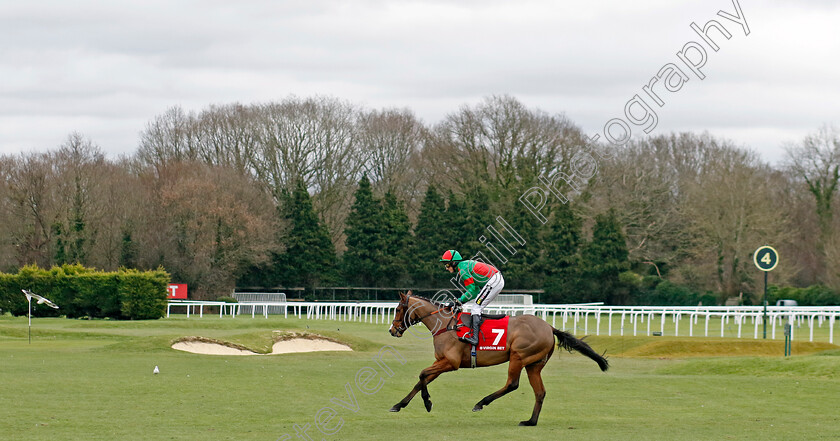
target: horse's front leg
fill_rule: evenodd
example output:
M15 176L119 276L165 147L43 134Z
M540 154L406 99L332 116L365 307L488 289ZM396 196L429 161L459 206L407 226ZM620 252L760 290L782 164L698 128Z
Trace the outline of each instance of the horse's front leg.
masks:
M407 406L411 400L417 393L422 391L422 396L427 411L431 410L432 404L428 390L427 385L442 373L454 370L451 364L445 359L439 359L431 366L422 370L419 376L419 381L409 393L408 395L390 409L391 412L398 412L403 408Z

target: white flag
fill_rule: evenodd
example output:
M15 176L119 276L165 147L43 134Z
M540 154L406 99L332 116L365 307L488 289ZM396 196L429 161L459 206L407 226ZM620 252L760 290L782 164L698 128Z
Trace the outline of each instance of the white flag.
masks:
M59 307L51 301L39 295L35 294L28 290L22 289L22 291L26 296L28 301L32 302L31 301L33 298L37 300L37 304L45 304L54 309L59 309Z

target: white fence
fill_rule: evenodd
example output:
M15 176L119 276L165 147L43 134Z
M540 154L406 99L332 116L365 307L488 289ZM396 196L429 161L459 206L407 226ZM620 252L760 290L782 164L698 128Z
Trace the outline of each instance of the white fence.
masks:
M198 313L199 317L203 317L203 308L206 306L210 307L214 306L218 306L220 310L219 314L222 318L226 312L231 315L234 315L236 303L230 303L215 301L201 301L179 300L169 300L167 306L166 318L170 316L173 307L185 307L187 318Z
M268 319L269 311L277 307L286 319L290 311L294 317L319 320L360 321L374 323L384 323L392 320L398 304L394 302L366 303L354 302L265 302L231 303L206 301L169 300L167 307L167 318L171 315L172 307L186 307L187 317L197 314L203 318L203 307L220 306L219 316L223 318L226 314L234 317L241 315L251 315L252 319L258 315L255 311L262 311L258 314Z
M512 315L531 314L539 316L557 328L583 334L633 336L645 335L722 337L727 336L759 339L763 333L763 308L759 306L711 306L677 307L644 306L626 307L585 304L581 305L534 305L492 304L484 311L490 313L503 313ZM250 317L255 317L258 309L266 319L270 307L281 309L285 318L291 313L294 317L316 320L354 321L377 324L391 323L397 306L396 302L252 302L245 305L217 302L179 301L169 301L167 312L168 318L172 306L187 306L187 315L195 314L197 308L199 316L203 316L203 306L220 306L220 318L227 314L233 317L242 314L242 307L250 307ZM835 323L840 316L840 306L826 307L805 307L771 306L767 308L767 337L771 339L784 338L781 329L785 323L792 323L792 339L805 339L800 335L806 331L809 341L814 341L814 331L827 326L828 341L833 344Z
M722 307L711 306L683 307L667 307L647 306L643 307L535 305L536 314L560 329L598 335L653 335L721 337L727 336L757 339L763 337L764 309L759 306L744 306ZM785 323L792 324L792 340L807 329L809 341L814 341L814 331L827 326L829 343L833 343L835 323L840 315L840 307L767 307L767 337L775 340L779 329L779 338L784 338L782 328ZM710 326L713 320L720 328L715 330Z
M240 292L232 295L239 302L238 312L245 314L257 314L261 315L270 314L281 314L285 313L283 306L287 300L285 293Z
M509 304L518 305L533 305L533 299L532 295L526 294L498 294L493 302L496 304L502 304L506 305Z

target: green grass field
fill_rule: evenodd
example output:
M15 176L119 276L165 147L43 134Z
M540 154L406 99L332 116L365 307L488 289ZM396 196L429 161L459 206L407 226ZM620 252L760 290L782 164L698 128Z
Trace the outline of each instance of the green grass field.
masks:
M470 439L563 440L811 440L840 439L840 415L836 404L840 395L840 347L826 344L794 343L794 357L782 358L782 342L671 337L591 337L587 340L595 349L611 355L612 370L602 373L590 359L558 350L542 373L548 393L538 427L517 427L518 421L529 418L534 396L523 375L522 387L476 413L470 412L475 402L503 385L507 374L504 366L446 373L429 386L434 409L427 414L419 396L401 413L387 411L413 387L419 371L433 361L431 342L422 331L396 340L388 334L386 325L273 318L183 318L133 322L33 318L33 343L27 343L26 319L0 316L0 440L248 440L309 439L295 436L297 426L315 440ZM314 332L349 343L355 352L317 353L243 357L194 355L169 349L171 341L186 336L200 336L241 344L263 353L269 349L274 329ZM387 355L383 359L394 375L390 378L373 358L388 344L406 359L404 365ZM369 387L381 379L381 389L364 394L355 383L358 376L372 371L379 372ZM316 428L317 420L333 434L324 435ZM155 365L160 366L160 375L151 374Z

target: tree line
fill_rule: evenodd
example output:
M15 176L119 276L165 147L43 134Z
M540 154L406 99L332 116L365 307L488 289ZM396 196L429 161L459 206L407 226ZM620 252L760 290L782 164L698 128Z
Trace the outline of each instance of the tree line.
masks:
M469 257L480 252L504 271L508 288L545 289L543 302L604 301L610 303L719 303L735 295L757 302L762 274L753 266L751 252L767 243L780 251L781 263L770 278L777 285L804 288L815 284L836 292L840 287L840 245L837 184L840 179L840 132L827 125L787 148L786 160L774 166L765 162L753 151L707 133L673 133L632 140L623 146L592 145L580 128L563 115L528 108L511 96L492 96L473 106L463 106L432 125L423 122L409 109L366 109L332 97L291 97L269 103L216 105L191 113L176 106L153 118L140 134L138 148L132 155L108 160L94 141L74 132L52 152L0 156L0 270L12 272L29 263L45 267L73 262L102 269L164 267L176 281L188 283L195 298L216 298L239 286L259 287L292 286L452 287L438 260L444 249L456 248ZM585 182L572 182L576 196L565 204L554 198L546 201L543 224L519 199L544 178L570 172L579 151L596 152L599 159ZM487 228L500 216L527 242L500 260L489 249Z

